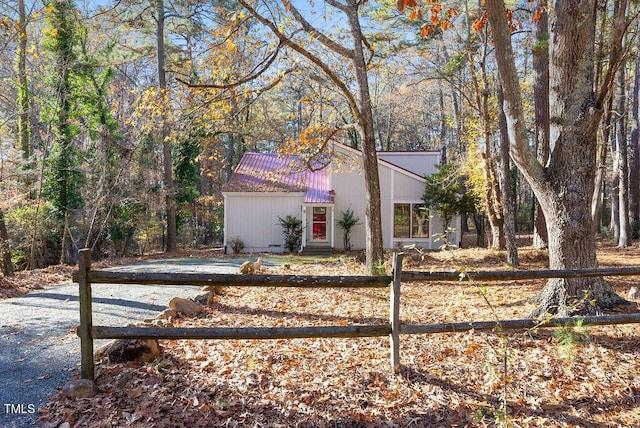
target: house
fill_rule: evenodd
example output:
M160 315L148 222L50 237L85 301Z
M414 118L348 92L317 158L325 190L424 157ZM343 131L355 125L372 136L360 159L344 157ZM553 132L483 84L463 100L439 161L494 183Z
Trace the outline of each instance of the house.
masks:
M283 231L278 220L292 214L303 221L302 249L316 248L343 249L343 231L337 225L342 213L350 209L360 218L360 224L355 226L350 235L351 249L365 249L365 187L361 152L341 144L335 144L329 165L322 168L318 165L311 170L301 156L270 153L245 153L223 190L224 204L224 243L226 248L231 238L240 239L246 252L285 252ZM427 249L439 249L443 243L436 237L444 231L441 219L432 215L421 206L425 183L424 176L435 172L440 159L440 152L378 152L380 178L383 243L387 249L413 243ZM455 218L450 225L456 231L448 236L449 241L456 244L460 241L460 218Z

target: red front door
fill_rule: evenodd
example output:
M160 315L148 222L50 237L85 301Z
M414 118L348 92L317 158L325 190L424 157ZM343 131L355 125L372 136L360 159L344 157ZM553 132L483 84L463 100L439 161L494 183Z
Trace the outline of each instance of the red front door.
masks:
M313 207L312 230L312 235L311 240L317 242L327 242L327 207Z

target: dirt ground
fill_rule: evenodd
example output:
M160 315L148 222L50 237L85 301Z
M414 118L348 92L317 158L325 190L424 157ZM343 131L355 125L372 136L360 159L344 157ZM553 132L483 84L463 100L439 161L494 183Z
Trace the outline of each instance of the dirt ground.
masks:
M640 427L640 366L637 324L498 332L473 332L401 336L401 371L395 374L390 367L388 338L209 341L161 341L163 355L151 363L110 365L105 361L97 362L97 394L94 398L73 400L59 396L39 411L41 426L142 427L259 426L282 427L447 427L451 426L578 427ZM197 319L173 319L175 326L281 326L379 324L388 322L389 290L337 289L225 288ZM402 286L401 320L414 323L455 322L522 318L534 308L531 298L542 288L542 280L501 283L411 283ZM405 262L406 270L506 269L504 252L472 248L455 251L410 255ZM291 257L285 265L267 268L265 273L360 275L364 268L356 256L344 255L316 261ZM640 266L640 250L601 246L598 253L601 266ZM546 252L530 248L520 248L521 270L546 268ZM629 288L638 282L635 277L607 278L617 292L625 297ZM637 300L611 313L639 313Z

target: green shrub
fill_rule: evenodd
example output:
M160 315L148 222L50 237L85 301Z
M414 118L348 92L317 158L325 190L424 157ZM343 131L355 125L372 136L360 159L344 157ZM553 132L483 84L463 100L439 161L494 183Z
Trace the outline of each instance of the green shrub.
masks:
M302 231L303 233L302 221L296 217L291 215L287 215L284 219L278 216L279 222L283 229L284 236L285 240L285 247L291 252L299 250L301 245L302 239Z
M350 235L352 230L356 225L360 224L360 218L354 215L353 210L350 208L345 211L341 211L341 218L338 220L337 225L344 230L343 241L344 249L347 251L351 250Z

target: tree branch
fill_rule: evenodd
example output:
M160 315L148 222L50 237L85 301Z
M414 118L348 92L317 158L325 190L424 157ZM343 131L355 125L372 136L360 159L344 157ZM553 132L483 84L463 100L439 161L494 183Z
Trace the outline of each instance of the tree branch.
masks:
M357 124L346 124L346 125L334 128L329 133L322 141L322 142L314 151L309 157L310 158L304 160L306 167L311 171L317 171L321 170L325 168L330 164L331 160L329 159L321 160L321 156L323 152L338 133L351 129L357 128Z
M331 6L340 10L346 13L348 9L347 10L347 5L344 4L334 0L324 0L325 2Z
M281 0L287 10L289 10L296 20L302 27L302 29L312 37L331 50L344 57L349 59L353 59L353 50L348 49L332 40L332 39L325 35L307 21L300 13L296 7L291 4L290 0Z
M271 57L257 65L250 73L252 73L230 84L192 84L176 77L177 81L186 85L191 88L203 88L224 89L228 89L236 87L254 80L268 70L272 63L275 61L282 46L282 43L279 43ZM290 73L294 69L289 69L284 72L284 74ZM261 67L258 71L254 71L259 67Z
M345 98L356 116L360 115L357 101L347 86L333 70L331 66L322 61L320 58L313 54L297 43L293 41L279 30L275 24L257 12L257 10L250 5L247 0L238 0L241 5L255 18L266 27L279 39L281 43L289 47L304 57L312 63L321 69L338 88Z
M516 164L531 185L538 198L542 196L545 191L545 170L531 149L529 144L522 105L522 96L511 43L510 30L507 25L504 3L500 0L486 0L489 21L493 32L493 38L496 49L496 60L504 95L504 111L506 116L509 138L511 143L510 154Z
M361 40L363 44L367 49L370 53L370 56L366 61L367 68L370 65L374 57L375 53L374 49L363 34L361 38Z

